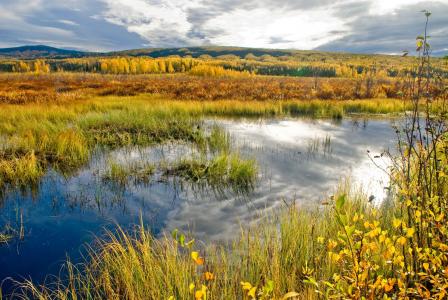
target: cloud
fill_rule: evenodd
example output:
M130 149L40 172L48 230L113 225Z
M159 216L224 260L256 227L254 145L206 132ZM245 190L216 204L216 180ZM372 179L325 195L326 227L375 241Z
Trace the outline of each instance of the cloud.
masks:
M108 9L101 15L106 20L114 24L126 27L128 31L139 34L153 46L171 47L180 46L193 46L207 44L255 47L270 47L274 44L281 48L298 48L310 49L340 37L336 35L329 35L328 32L335 29L344 30L343 21L334 17L331 7L322 7L330 1L318 1L311 5L309 1L270 1L266 0L245 2L230 0L213 3L197 0L192 0L187 2L180 0L164 0L163 2L151 0L103 0ZM281 34L283 43L278 39L273 43L271 36L279 37Z
M347 23L349 30L344 36L319 47L320 50L335 51L347 51L363 53L399 53L403 50L413 50L415 43L415 37L419 34L423 32L425 20L422 10L427 9L433 12L430 18L429 29L430 41L434 54L443 54L444 50L448 45L448 23L446 17L448 14L448 1L441 1L437 2L428 2L409 5L399 8L389 9L387 13L380 9L377 14L366 13L362 14L358 14ZM347 17L347 12L342 5L338 13L342 17ZM371 12L370 6L365 6L364 8ZM354 10L363 8L361 6Z
M222 0L218 1L202 0L71 0L60 1L40 0L0 0L0 46L13 46L25 43L50 42L54 46L95 50L116 50L147 47L177 47L211 45L298 49L315 49L335 51L386 53L394 53L413 47L415 35L421 32L423 19L419 11L425 7L434 11L430 27L434 53L442 54L448 46L446 17L448 4L448 0L434 0L430 2L422 0L318 0L314 1L302 0Z
M73 21L69 20L65 20L61 19L63 20L58 20L59 23L72 26L79 26L79 24Z

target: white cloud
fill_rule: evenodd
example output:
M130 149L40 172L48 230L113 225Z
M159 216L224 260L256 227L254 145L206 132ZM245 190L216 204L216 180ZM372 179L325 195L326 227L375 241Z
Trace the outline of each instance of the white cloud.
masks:
M339 36L333 33L336 31L340 32L346 29L343 21L334 17L331 10L295 11L284 11L280 9L273 10L269 10L265 8L257 8L257 9L246 11L242 9L230 12L209 20L203 25L205 29L217 31L222 30L224 33L209 39L213 44L252 47L266 47L311 49L330 41L339 37ZM279 39L279 42L273 43L272 39Z
M242 8L230 9L197 24L189 17L192 12L198 15L202 10L205 14L210 7L205 5L199 0L194 0L187 2L180 0L153 1L149 0L104 0L108 8L102 15L107 21L127 28L131 32L137 33L148 41L153 46L171 46L200 45L206 43L237 46L260 47L295 48L310 49L340 37L334 34L335 30L340 32L346 29L344 21L334 17L332 9L302 10L284 10L280 5L278 9L270 9L266 7ZM281 38L282 42L272 43L272 39ZM200 30L199 34L194 34L193 30Z
M319 1L307 4L295 1L285 0L280 1L270 0L247 1L243 2L228 0L219 3L201 0L102 0L108 8L100 16L109 22L125 27L129 32L136 33L146 40L151 47L193 46L208 44L231 46L238 46L272 48L287 48L312 49L349 35L357 29L349 27L352 21L363 18L363 16L379 16L393 14L404 7L426 2L422 0L336 0L330 4L326 1ZM341 5L347 7L355 5L366 8L354 14L338 15L337 12ZM432 0L438 2L448 3L448 0Z
M430 1L420 0L373 0L375 1L371 1L372 5L370 11L371 14L382 15L386 14L395 13L396 10L402 8L406 6L409 6L421 3L426 3ZM432 2L448 3L448 0L433 0Z
M62 19L57 21L59 22L59 23L72 26L79 26L79 24L73 21L69 20Z
M108 9L103 13L103 17L108 21L114 24L124 26L130 31L138 34L149 41L152 46L167 46L174 45L180 41L191 44L196 41L188 41L187 35L192 28L192 24L187 20L188 16L187 11L198 6L199 1L195 0L187 2L180 0L150 1L139 0L103 0L107 5Z

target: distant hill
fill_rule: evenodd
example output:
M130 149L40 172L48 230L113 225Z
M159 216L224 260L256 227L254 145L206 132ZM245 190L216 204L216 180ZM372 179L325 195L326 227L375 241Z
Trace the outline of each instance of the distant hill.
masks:
M7 57L11 57L24 59L47 58L62 58L83 57L87 56L92 55L92 53L72 50L61 49L43 45L36 45L34 46L25 46L9 48L0 48L0 56Z
M47 58L67 58L93 56L148 56L153 57L182 56L180 57L190 56L196 58L203 55L207 55L214 57L228 55L234 55L243 58L250 54L257 56L268 55L275 57L293 55L298 52L303 53L312 51L283 50L273 49L244 48L238 47L221 47L217 46L178 48L152 48L134 49L122 51L115 51L103 53L93 52L87 52L72 50L61 49L43 45L37 45L35 46L25 46L10 48L0 48L0 56L7 57L11 57L24 59ZM318 53L316 50L311 53Z
M187 56L191 56L196 58L202 55L208 55L214 57L226 55L234 55L242 58L249 54L252 54L256 56L269 55L275 57L293 55L296 50L263 49L253 48L231 47L215 46L207 46L203 47L194 47L172 48L149 48L128 50L108 53L110 55L120 55L139 56L162 57L177 55L182 57Z
M174 56L178 56L182 57L189 56L196 58L205 55L213 57L226 56L237 56L244 59L247 55L253 55L258 57L266 55L274 57L289 56L296 56L305 61L309 59L325 61L326 58L331 57L340 59L354 57L352 56L364 57L377 56L390 57L390 55L368 54L357 54L342 52L327 52L315 50L295 50L273 49L250 48L217 46L192 47L174 48L146 48L121 51L103 52L87 52L63 49L42 45L25 46L10 48L0 48L0 57L4 57L25 59L48 58L70 58L98 56L147 56L156 58L161 57Z
M165 48L150 48L134 49L122 51L116 51L100 53L101 52L87 52L63 49L42 45L26 46L8 48L0 48L0 57L27 59L46 58L72 58L94 56L147 56L156 58L160 57L175 56L182 56L180 57L190 56L196 58L205 55L213 57L232 55L243 58L250 54L254 55L258 57L265 55L276 57L285 56L327 56L330 52L317 51L269 49L234 47L209 46L201 47ZM333 53L331 55L340 56L354 55L347 53Z

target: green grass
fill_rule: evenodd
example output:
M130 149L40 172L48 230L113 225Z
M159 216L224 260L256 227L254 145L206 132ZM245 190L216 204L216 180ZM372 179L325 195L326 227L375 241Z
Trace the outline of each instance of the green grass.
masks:
M243 159L237 154L230 154L224 152L210 159L202 157L189 159L183 159L175 163L166 165L164 172L165 176L176 176L199 185L208 186L218 192L223 193L226 189L230 189L237 194L247 194L254 189L258 178L258 167L256 161L252 159Z
M138 163L123 165L111 160L108 165L108 169L106 171L102 176L103 181L117 184L121 186L126 186L129 182L138 183L143 183L147 184L150 182L153 175L156 170L155 164L145 163Z
M224 129L217 125L213 125L210 133L208 137L207 138L208 147L210 152L215 153L222 151L223 152L228 152L230 151L231 143L231 138L229 133L224 130Z

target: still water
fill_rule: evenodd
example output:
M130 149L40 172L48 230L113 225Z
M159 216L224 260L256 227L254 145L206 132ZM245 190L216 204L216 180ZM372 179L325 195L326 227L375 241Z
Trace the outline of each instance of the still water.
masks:
M64 177L54 171L49 171L37 190L9 192L0 203L0 226L8 224L16 228L23 224L24 240L14 239L6 245L0 245L0 281L8 277L16 279L30 278L38 282L44 280L46 275L59 273L61 265L68 255L73 262L80 261L86 244L103 234L105 228L113 229L117 224L127 229L140 222L140 215L145 223L157 236L175 228L191 232L201 240L224 240L237 236L240 225L256 221L261 212L275 209L291 201L303 206L315 205L328 198L342 181L349 179L353 186L361 187L368 196L373 196L376 203L387 197L388 176L368 158L367 149L374 156L386 150L393 151L395 136L392 126L396 121L389 119L348 119L338 122L325 120L286 119L257 121L213 120L206 123L217 123L225 128L231 135L233 151L238 151L242 157L256 159L259 167L259 178L255 191L244 197L236 196L231 193L217 194L210 190L200 189L176 179L160 180L157 173L149 184L132 184L123 189L104 182L99 175L110 159L126 162L152 162L169 161L191 156L194 151L187 145L166 145L141 149L122 149L105 154L101 153L94 155L89 164L73 175ZM387 159L374 159L377 164L387 167ZM10 289L10 281L2 283L5 290Z

